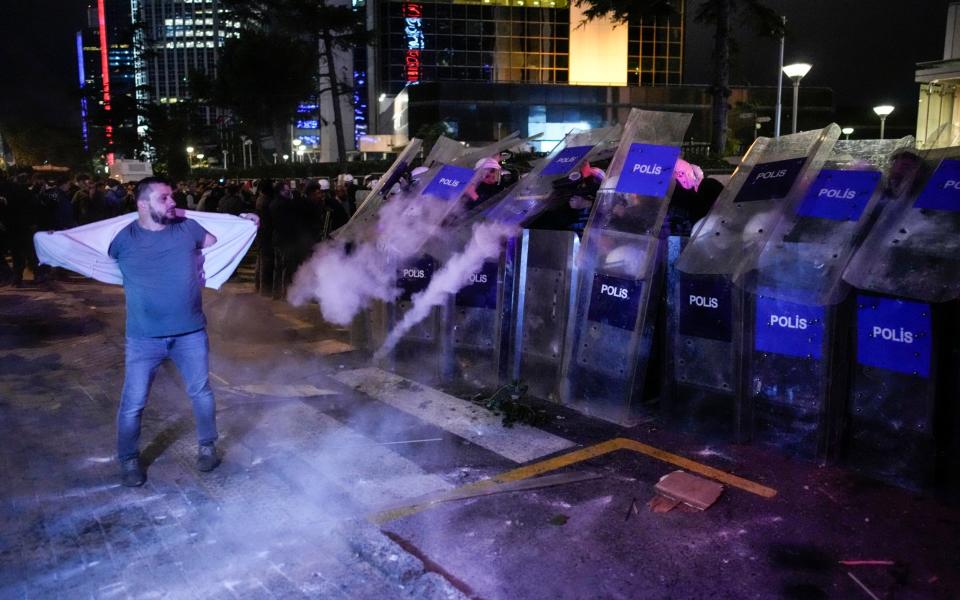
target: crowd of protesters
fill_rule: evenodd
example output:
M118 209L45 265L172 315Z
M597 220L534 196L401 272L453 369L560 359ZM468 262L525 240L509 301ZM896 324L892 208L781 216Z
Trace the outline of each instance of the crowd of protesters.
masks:
M281 298L299 264L308 257L313 246L347 221L357 207L360 187L349 174L330 179L280 180L265 179L236 181L212 180L181 181L176 184L174 194L178 208L227 214L256 213L262 222L258 234L256 287L263 295ZM97 179L85 174L74 175L42 173L9 175L0 171L0 285L22 285L27 268L34 273L34 282L41 283L51 276L50 270L38 265L33 243L33 234L39 231L58 231L136 211L133 195L134 181L123 184L113 179Z

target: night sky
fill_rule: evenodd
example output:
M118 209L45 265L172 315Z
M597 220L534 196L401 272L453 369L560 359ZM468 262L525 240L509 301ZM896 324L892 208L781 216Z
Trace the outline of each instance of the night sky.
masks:
M800 87L805 85L833 87L837 107L860 106L867 108L886 101L903 108L891 117L901 121L915 119L917 88L913 81L915 63L942 58L947 0L768 0L768 4L788 17L790 31L785 56L786 62L806 61L815 65ZM87 0L0 0L0 119L7 121L11 116L45 125L71 126L78 122L74 33L84 24ZM731 80L734 84L776 85L778 43L773 40L755 38L742 26L738 35L740 48ZM711 70L712 32L705 26L689 23L685 78L687 83L709 83ZM688 0L688 10L693 11L699 0Z

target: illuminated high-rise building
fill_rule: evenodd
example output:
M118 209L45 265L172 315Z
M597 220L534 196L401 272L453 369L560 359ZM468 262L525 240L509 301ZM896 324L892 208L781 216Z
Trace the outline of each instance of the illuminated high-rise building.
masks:
M602 88L675 87L683 85L685 1L675 2L676 12L669 16L649 15L618 26L605 18L586 22L583 9L570 0L387 0L369 4L368 23L376 32L377 41L368 64L368 105L375 108L370 116L376 130L415 136L417 128L433 120L446 123L451 134L469 140L490 139L519 127L525 134L545 133L541 146L548 146L571 125L592 126L615 120L610 108L622 101L611 98Z
M97 0L88 7L86 27L76 33L76 42L79 82L81 90L81 128L85 149L103 158L109 164L117 156L134 157L137 147L135 86L133 44L133 26L129 0Z
M190 73L195 71L210 75L215 73L219 51L229 37L239 37L240 23L232 18L229 12L219 0L129 0L134 19L138 25L135 36L136 85L139 101L166 104L174 104L190 97ZM216 108L204 107L201 115L207 124L213 123L217 116Z
M375 32L376 42L368 52L367 77L370 132L390 135L395 147L421 132L442 125L450 135L467 142L491 141L516 130L525 136L541 135L534 145L540 150L549 150L569 129L594 127L623 122L632 107L694 114L688 134L691 147L705 148L711 135L711 85L685 80L685 26L690 16L686 0L671 1L673 11L638 15L628 23L616 23L606 18L586 21L584 7L571 0L382 0L367 5L367 27ZM765 87L731 86L730 106L749 105L754 118L773 115L776 95L775 80ZM821 115L833 112L832 90L807 87L804 112ZM738 143L751 143L755 133L769 135L747 116L728 123ZM379 137L370 144L378 146L384 142Z
M684 1L678 3L678 13L669 17L650 16L615 28L605 20L583 23L583 12L566 0L390 0L376 4L380 53L378 65L381 75L381 93L396 94L408 83L439 81L466 81L591 84L600 82L639 85L679 85L683 78ZM605 60L592 60L602 52Z

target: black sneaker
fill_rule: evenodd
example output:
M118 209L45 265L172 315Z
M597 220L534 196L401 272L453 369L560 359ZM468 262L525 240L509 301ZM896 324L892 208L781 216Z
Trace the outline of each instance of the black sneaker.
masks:
M139 457L134 457L121 462L120 474L121 484L127 487L138 487L143 485L146 480L146 475L140 464Z
M212 444L207 445L200 445L198 448L197 465L197 469L202 472L209 472L216 468L221 462L215 446Z

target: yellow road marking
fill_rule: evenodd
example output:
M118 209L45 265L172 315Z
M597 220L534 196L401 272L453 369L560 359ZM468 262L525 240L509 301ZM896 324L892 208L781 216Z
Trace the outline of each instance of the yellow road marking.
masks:
M619 450L627 450L640 453L677 466L765 498L771 498L777 495L776 490L678 455L626 438L615 438L602 443L508 471L485 480L436 494L408 506L383 511L372 516L371 520L376 524L380 524L417 513L437 503L453 499L467 491L476 491L507 482L530 478L580 462L592 459Z

